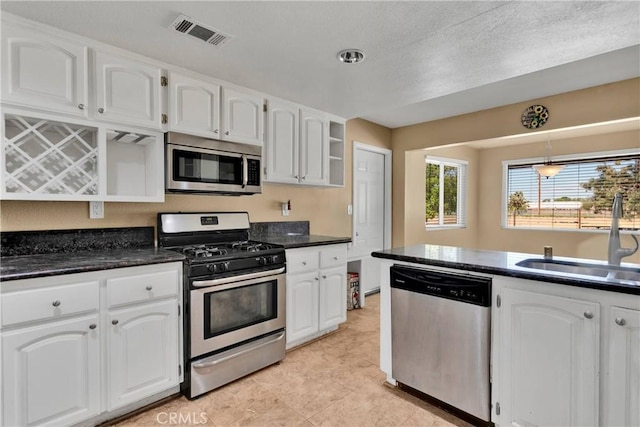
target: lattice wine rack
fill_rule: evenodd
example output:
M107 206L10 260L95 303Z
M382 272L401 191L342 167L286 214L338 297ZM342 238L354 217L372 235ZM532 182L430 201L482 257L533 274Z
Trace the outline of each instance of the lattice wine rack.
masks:
M98 128L14 115L5 115L4 155L5 159L4 181L6 193L22 193L80 195L96 195L98 191Z

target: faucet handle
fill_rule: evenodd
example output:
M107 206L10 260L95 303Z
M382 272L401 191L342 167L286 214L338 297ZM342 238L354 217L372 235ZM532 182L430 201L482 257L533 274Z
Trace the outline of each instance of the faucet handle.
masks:
M635 243L635 247L633 248L621 248L621 252L622 250L624 254L624 257L633 255L633 254L637 252L639 248L639 242L636 236L632 234L629 236L631 236Z

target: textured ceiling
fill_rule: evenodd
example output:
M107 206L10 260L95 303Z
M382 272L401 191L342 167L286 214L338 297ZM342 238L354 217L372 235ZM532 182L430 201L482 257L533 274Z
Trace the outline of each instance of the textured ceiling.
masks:
M0 9L231 82L348 118L363 117L389 127L397 127L640 76L640 2L546 1L507 2L384 2L362 1L319 2L299 1L284 2L152 1L125 2L109 1L3 1ZM182 36L168 28L179 12L236 37L219 50L193 38ZM337 51L354 47L364 50L368 56L364 63L346 66L336 60Z

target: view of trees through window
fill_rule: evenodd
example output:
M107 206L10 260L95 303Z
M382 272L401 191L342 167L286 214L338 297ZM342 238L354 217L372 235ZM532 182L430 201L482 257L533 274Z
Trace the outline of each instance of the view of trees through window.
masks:
M624 217L620 221L620 229L640 230L640 154L594 159L584 159L561 162L565 167L554 177L548 178L540 177L530 164L507 165L507 198L505 207L507 214L507 227L533 227L567 229L609 229L611 221L611 209L615 193L620 192L623 197Z
M464 225L464 214L461 203L463 178L465 165L461 164L450 164L445 162L432 160L427 159L425 178L426 191L425 206L425 221L427 226L460 225Z

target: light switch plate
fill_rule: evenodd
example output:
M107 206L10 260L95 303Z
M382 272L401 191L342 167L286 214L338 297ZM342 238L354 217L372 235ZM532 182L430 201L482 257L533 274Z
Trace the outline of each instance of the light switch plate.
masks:
M90 219L100 219L104 218L104 202L102 201L93 201L89 202L89 215Z
M352 215L353 213L353 206L354 205L350 204L348 206L347 212L348 210L348 215Z

